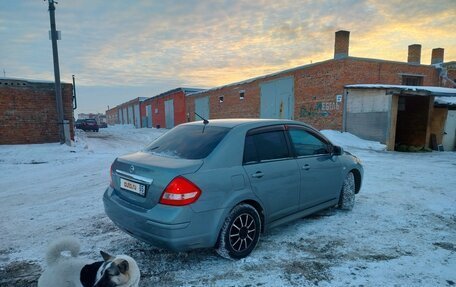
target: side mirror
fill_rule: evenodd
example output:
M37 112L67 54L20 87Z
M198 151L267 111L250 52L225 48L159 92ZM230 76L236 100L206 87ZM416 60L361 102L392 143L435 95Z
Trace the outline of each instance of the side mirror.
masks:
M333 146L333 150L332 154L338 156L342 155L343 153L343 148L339 146Z

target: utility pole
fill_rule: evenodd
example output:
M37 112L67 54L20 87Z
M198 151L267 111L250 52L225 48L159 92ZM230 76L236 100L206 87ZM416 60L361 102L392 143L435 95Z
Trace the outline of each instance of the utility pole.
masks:
M64 125L64 116L62 96L62 92L60 79L59 62L58 56L57 37L57 33L55 19L55 4L58 3L53 0L48 0L49 6L51 36L53 55L54 71L55 81L56 103L58 119L59 135L61 144L65 143L67 137L68 139L70 135L66 135Z

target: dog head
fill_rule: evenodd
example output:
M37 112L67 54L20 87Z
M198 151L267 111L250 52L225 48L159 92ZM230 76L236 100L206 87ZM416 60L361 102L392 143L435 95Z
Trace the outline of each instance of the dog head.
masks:
M139 273L139 269L134 259L128 256L124 255L112 256L102 251L101 252L104 261L98 270L96 280L94 287L116 287L120 286L124 287L130 287L138 286L140 274Z

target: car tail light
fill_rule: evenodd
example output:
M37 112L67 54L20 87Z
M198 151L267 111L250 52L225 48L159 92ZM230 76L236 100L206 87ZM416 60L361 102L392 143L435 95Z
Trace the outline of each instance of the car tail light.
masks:
M173 179L168 185L165 189L161 197L160 202L162 204L168 205L179 206L187 205L193 203L198 199L201 194L201 190L193 183L187 179L180 176Z

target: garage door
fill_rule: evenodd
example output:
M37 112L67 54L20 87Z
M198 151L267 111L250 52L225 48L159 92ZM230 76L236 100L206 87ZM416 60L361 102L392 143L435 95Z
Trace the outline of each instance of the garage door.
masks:
M260 84L261 89L260 106L260 117L263 118L286 119L293 119L294 107L294 81L293 77L287 77Z
M195 112L205 119L209 119L209 97L205 97L201 98L195 99ZM198 121L202 119L195 115L195 121Z

